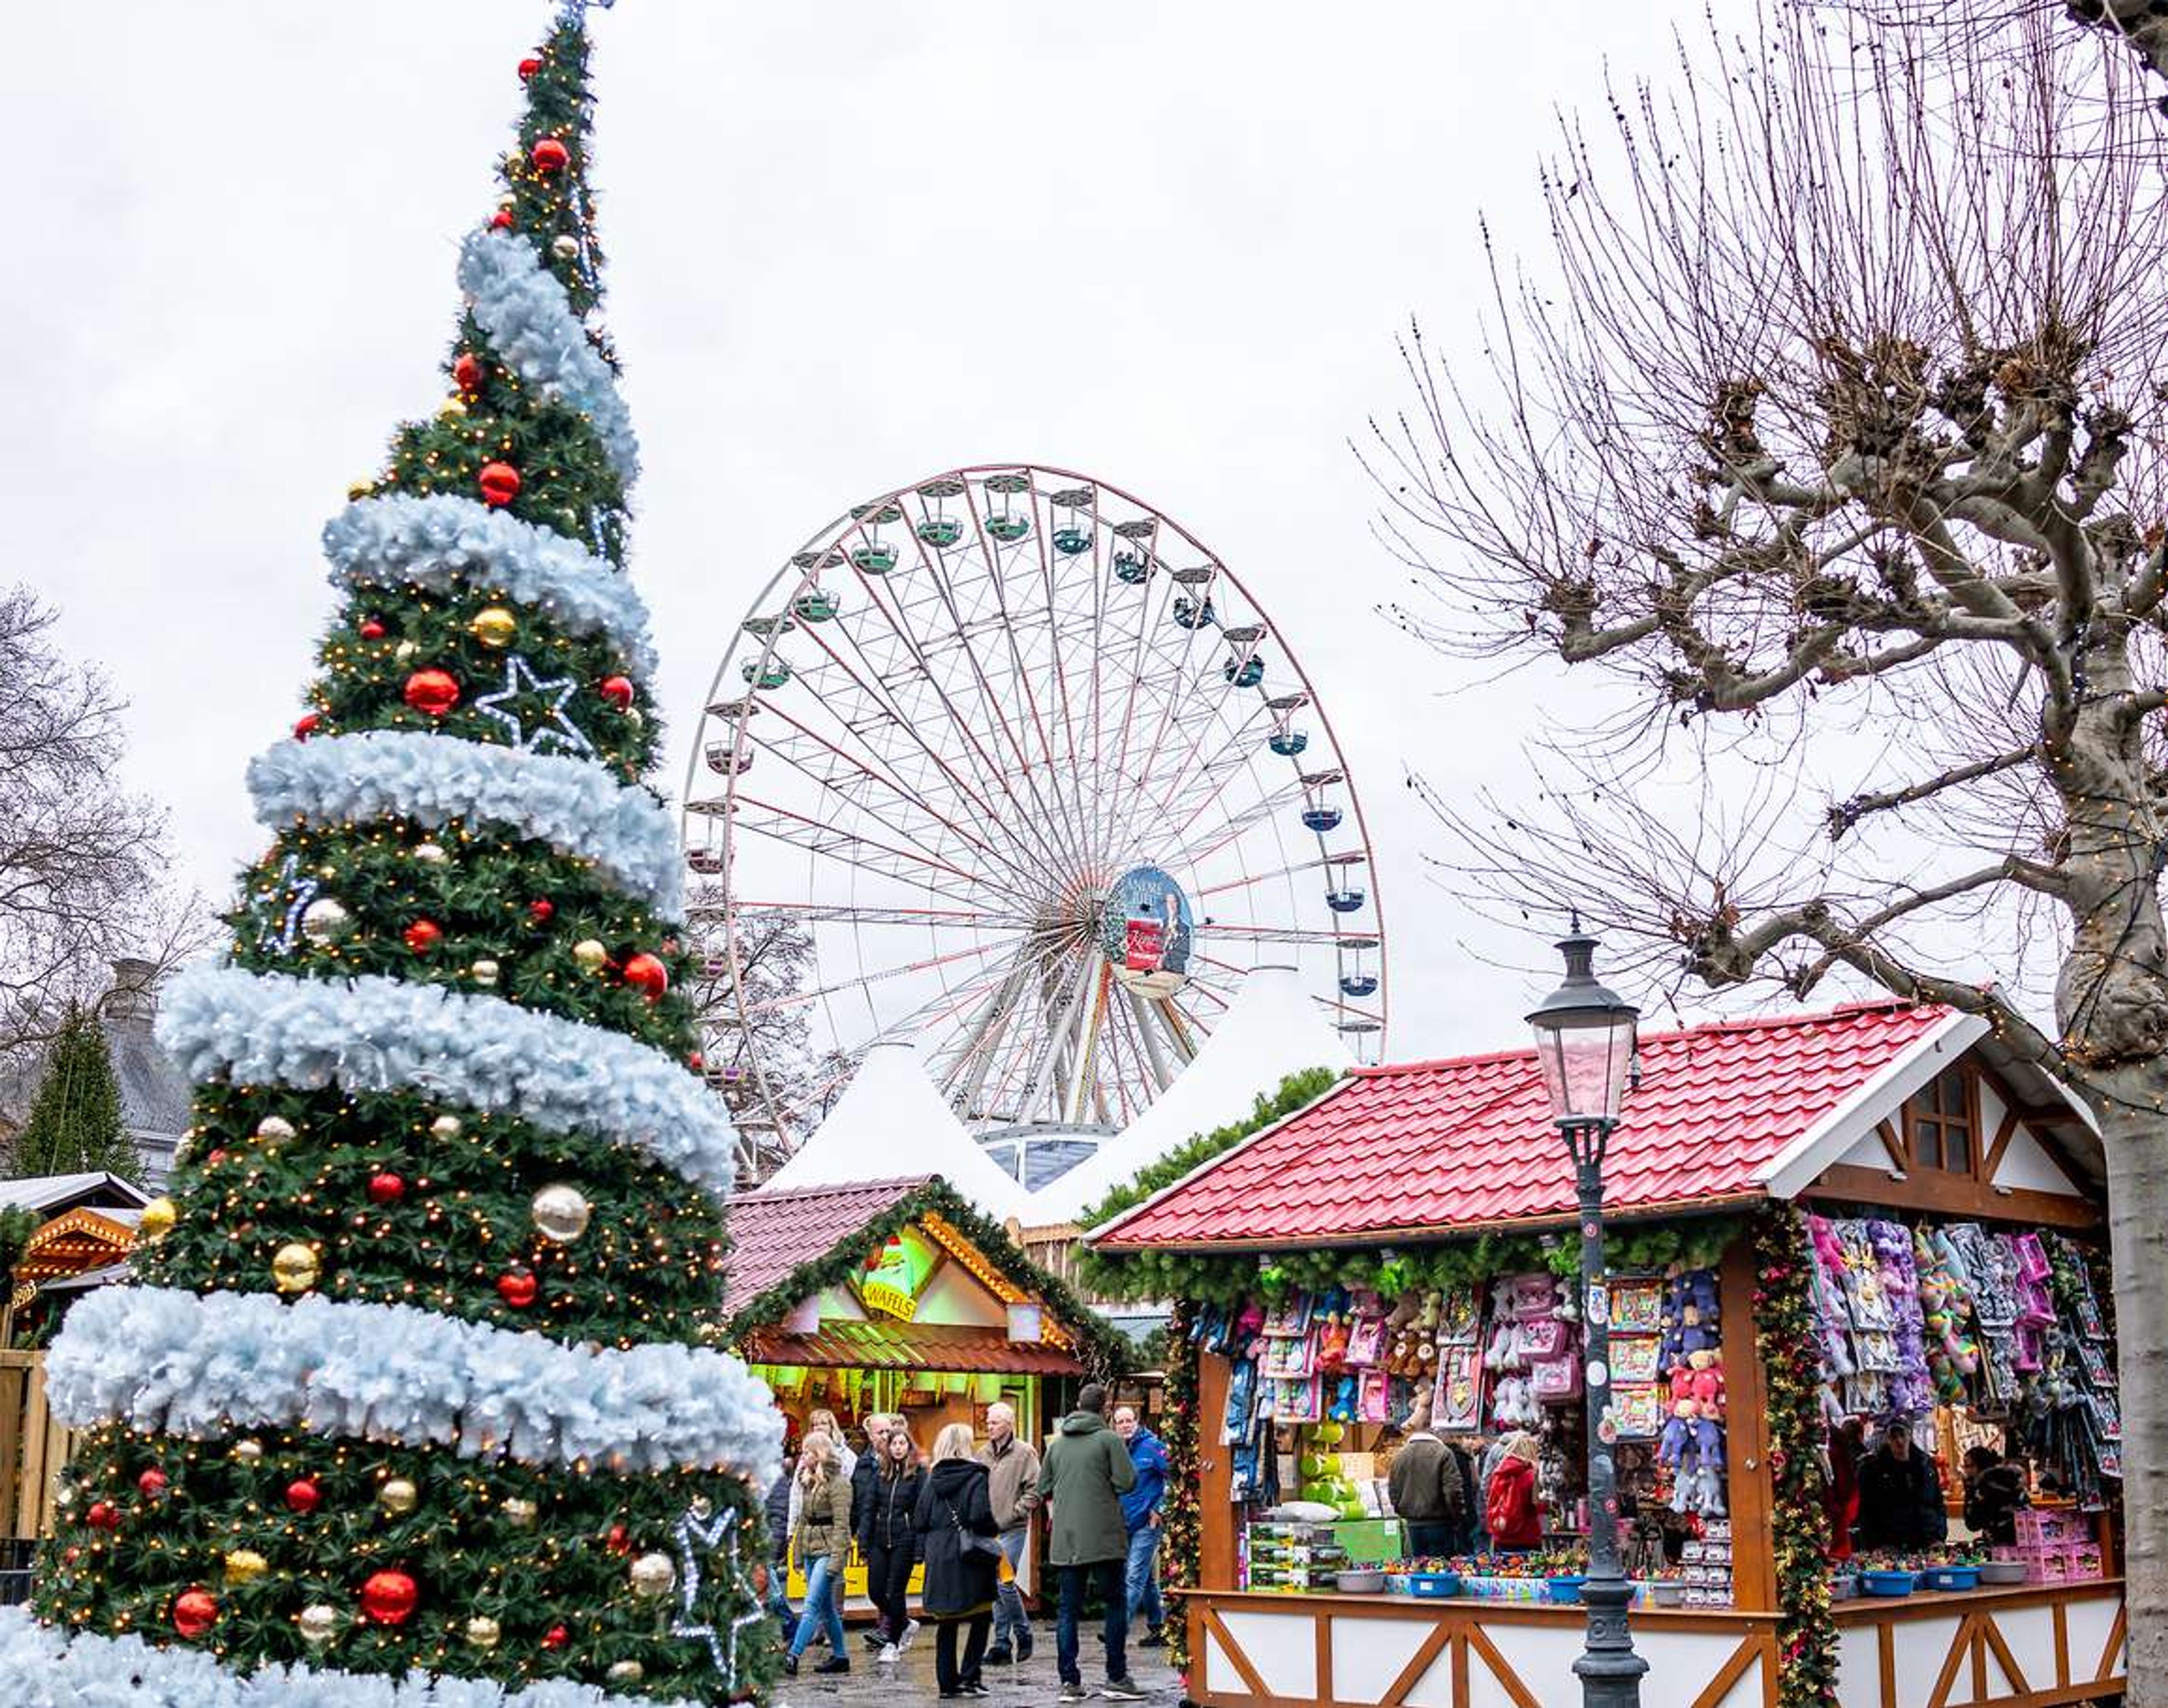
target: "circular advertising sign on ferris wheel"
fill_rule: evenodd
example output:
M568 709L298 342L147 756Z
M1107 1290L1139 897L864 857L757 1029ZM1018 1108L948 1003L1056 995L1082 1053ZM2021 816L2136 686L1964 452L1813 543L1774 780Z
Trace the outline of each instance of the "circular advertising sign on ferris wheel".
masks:
M1143 866L1128 871L1113 885L1103 916L1102 949L1120 987L1137 995L1154 999L1172 997L1187 983L1194 927L1189 904L1178 883L1157 867Z

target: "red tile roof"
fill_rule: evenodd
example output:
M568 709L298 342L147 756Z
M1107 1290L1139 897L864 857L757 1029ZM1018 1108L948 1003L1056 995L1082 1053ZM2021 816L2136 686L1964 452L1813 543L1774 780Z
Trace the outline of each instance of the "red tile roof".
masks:
M1114 1247L1329 1243L1571 1216L1575 1200L1572 1169L1550 1116L1531 1049L1445 1061L1359 1069L1331 1093L1108 1226L1096 1242ZM1866 1003L1812 1015L1723 1023L1642 1036L1640 1086L1629 1093L1605 1164L1606 1210L1655 1211L1757 1196L1771 1162L1950 1016L1941 1008Z
M1010 1343L1002 1330L966 1326L890 1323L870 1322L825 1322L816 1333L800 1335L773 1331L754 1333L741 1351L751 1362L816 1368L913 1370L949 1373L1060 1375L1079 1375L1084 1366L1072 1355L1051 1345Z
M724 1317L726 1321L800 1267L819 1261L853 1234L924 1186L933 1177L920 1176L845 1186L749 1193L733 1199L727 1215L727 1230L733 1246L726 1263Z

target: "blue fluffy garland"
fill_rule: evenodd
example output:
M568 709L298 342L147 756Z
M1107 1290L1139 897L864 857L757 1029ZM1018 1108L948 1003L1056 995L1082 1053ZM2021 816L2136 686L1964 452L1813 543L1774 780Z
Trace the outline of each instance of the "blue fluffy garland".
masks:
M622 1349L568 1347L537 1333L509 1330L403 1305L335 1301L312 1293L290 1305L275 1295L120 1285L94 1290L72 1309L45 1363L53 1414L74 1427L120 1421L136 1431L203 1439L252 1428L300 1429L335 1439L450 1447L465 1457L502 1457L541 1467L595 1466L614 1471L656 1472L677 1468L737 1471L763 1487L778 1469L783 1423L764 1387L736 1357L665 1341Z
M638 476L638 448L628 408L616 391L614 375L588 339L561 282L546 270L530 242L487 227L470 235L462 245L458 278L496 352L526 381L547 396L564 402L588 416L613 465L628 485Z
M315 979L209 966L183 970L162 993L157 1037L187 1075L198 1082L226 1074L236 1082L365 1091L418 1091L462 1107L513 1115L549 1132L588 1134L643 1153L707 1192L719 1205L727 1201L736 1179L737 1143L723 1103L673 1059L625 1035L517 1006L503 998L373 975L349 980Z
M325 525L322 542L335 586L396 588L409 584L439 593L460 585L502 592L509 600L538 608L571 635L603 634L622 650L631 675L644 682L652 678L657 664L646 611L627 577L570 538L469 498L439 493L374 498L354 502Z
M624 1695L571 1681L545 1681L513 1688L482 1679L433 1676L417 1668L401 1678L271 1664L244 1677L228 1671L205 1648L156 1647L133 1635L115 1638L40 1626L21 1607L0 1607L0 1670L12 1708L600 1708L629 1700ZM696 1708L689 1700L639 1698L643 1708Z
M429 733L378 730L277 743L250 764L247 777L258 822L274 831L298 819L321 827L396 815L435 828L455 819L505 826L594 865L612 883L672 921L682 917L683 869L676 828L659 798L643 785L620 785L606 770L589 761Z

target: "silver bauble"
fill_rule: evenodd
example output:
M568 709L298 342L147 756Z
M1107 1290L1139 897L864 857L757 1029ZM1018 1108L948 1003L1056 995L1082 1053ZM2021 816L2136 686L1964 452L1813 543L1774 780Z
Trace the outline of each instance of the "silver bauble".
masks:
M590 1203L577 1188L560 1182L544 1187L534 1195L529 1207L534 1225L545 1237L561 1243L568 1243L580 1238L588 1228L592 1211Z
M643 1555L633 1562L629 1573L631 1586L637 1595L650 1599L658 1598L670 1592L676 1581L676 1567L668 1556L657 1552Z
M332 942L343 936L353 928L352 916L343 904L333 897L324 897L311 902L303 912L300 922L302 932L313 941L320 943Z

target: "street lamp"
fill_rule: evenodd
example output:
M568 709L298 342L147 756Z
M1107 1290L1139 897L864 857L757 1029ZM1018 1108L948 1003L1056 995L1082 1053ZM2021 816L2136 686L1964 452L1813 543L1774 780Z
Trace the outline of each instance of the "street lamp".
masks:
M1566 963L1565 981L1528 1018L1535 1033L1538 1062L1552 1110L1576 1168L1581 1236L1582 1319L1585 1326L1590 1567L1581 1591L1587 1616L1585 1649L1572 1668L1582 1683L1583 1708L1639 1708L1639 1683L1648 1663L1633 1650L1628 1613L1632 1592L1622 1570L1618 1546L1618 1506L1612 1444L1617 1430L1609 1413L1608 1291L1604 1275L1602 1170L1607 1141L1618 1122L1634 1051L1637 1009L1597 982L1592 969L1597 940L1583 932L1576 912L1568 936L1557 944Z

